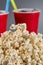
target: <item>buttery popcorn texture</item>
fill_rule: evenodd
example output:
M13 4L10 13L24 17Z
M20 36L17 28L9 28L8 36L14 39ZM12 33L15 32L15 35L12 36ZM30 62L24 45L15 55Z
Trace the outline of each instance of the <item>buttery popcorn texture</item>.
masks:
M43 65L43 35L39 33L38 34L34 33L35 32L29 33L26 29L26 24L24 23L22 24L15 25L13 24L11 25L10 30L5 32L1 34L0 41L0 65Z

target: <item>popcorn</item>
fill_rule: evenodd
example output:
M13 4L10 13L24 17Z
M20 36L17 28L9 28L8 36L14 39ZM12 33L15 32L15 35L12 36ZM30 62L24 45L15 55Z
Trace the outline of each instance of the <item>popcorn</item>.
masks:
M26 29L26 25L24 22L23 24L19 24L15 25L13 23L10 27L10 30L5 32L1 34L0 41L0 65L43 65L43 35L39 33L38 34L34 33L35 32L29 33Z

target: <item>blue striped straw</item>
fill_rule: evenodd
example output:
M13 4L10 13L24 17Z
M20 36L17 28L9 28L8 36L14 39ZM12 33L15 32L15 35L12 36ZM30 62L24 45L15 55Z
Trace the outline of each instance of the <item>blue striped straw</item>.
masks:
M5 12L8 12L10 3L10 0L6 0L6 5Z

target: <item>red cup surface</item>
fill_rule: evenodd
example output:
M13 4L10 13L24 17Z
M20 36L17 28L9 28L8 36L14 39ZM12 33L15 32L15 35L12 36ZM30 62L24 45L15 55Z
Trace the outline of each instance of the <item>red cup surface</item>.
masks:
M6 31L7 21L8 15L9 14L4 12L6 11L0 11L0 34Z
M31 10L33 9L28 9L29 12L18 12L13 11L14 15L15 22L16 24L21 23L26 23L27 25L27 29L30 33L33 32L38 33L38 27L39 19L40 11L38 10L32 12ZM27 11L27 9L19 9L19 11L24 10L25 11L26 10ZM30 10L31 11L29 11L29 10Z

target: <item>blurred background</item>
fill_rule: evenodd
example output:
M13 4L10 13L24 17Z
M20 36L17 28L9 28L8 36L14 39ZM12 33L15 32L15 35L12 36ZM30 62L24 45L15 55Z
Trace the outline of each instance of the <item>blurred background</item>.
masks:
M39 28L38 32L43 33L43 0L15 0L16 4L17 4L18 8L39 8L37 9L41 10L41 12L39 22ZM10 2L9 13L7 26L7 30L9 30L9 26L13 23L15 23L15 22L12 11L13 9L11 5L11 4ZM0 0L0 10L5 10L6 0Z

